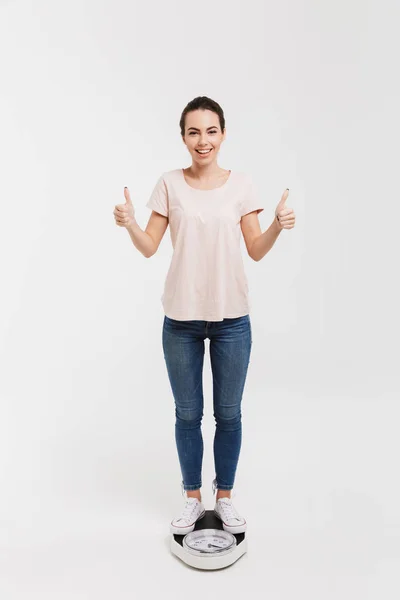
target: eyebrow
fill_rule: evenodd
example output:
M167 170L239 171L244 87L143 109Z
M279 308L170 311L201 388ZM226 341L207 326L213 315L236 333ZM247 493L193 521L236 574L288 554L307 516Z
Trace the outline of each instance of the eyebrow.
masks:
M189 127L188 130L189 131L191 129L193 129L197 131L201 131L197 128L193 127ZM206 129L217 128L217 126L216 126L211 126Z

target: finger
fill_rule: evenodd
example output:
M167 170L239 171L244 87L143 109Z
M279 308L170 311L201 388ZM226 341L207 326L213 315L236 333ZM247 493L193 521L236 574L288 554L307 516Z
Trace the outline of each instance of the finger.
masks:
M127 187L125 187L124 190L124 194L126 201L127 204L132 204L132 202L129 191Z
M117 214L122 215L127 214L128 210L126 204L124 205L119 205L122 207L116 207L114 213L115 214Z

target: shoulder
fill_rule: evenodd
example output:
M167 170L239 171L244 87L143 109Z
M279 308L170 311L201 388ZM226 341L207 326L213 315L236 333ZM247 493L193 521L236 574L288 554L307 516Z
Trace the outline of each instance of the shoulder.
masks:
M232 173L234 173L236 181L239 182L243 182L243 184L250 184L252 181L252 177L248 172L242 171L232 171Z
M173 181L179 177L182 170L183 169L176 168L178 169L174 169L167 171L162 172L160 176L160 179L162 179L167 183L171 181Z
M250 173L243 171L236 171L234 172L235 184L239 190L240 189L242 193L246 193L250 189L254 187L254 182L253 178Z
M175 183L179 182L180 174L180 169L174 169L162 172L158 177L157 181L156 186L162 188L166 192L173 188Z

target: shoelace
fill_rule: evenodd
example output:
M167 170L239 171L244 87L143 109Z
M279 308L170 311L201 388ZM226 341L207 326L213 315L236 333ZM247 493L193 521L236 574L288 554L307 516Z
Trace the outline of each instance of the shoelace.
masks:
M176 521L178 521L187 520L190 524L192 516L192 515L196 508L197 507L197 503L193 502L191 499L187 499L183 511L181 515Z
M231 500L227 498L223 498L219 503L219 510L223 515L224 521L228 522L229 520L234 519L240 522L244 521L240 515L239 515L234 507L231 503Z

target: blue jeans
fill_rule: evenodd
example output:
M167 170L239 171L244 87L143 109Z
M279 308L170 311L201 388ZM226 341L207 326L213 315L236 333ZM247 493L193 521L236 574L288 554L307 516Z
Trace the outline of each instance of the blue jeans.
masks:
M252 338L250 317L249 314L234 318L226 318L222 321L187 320L181 321L164 316L162 336L163 349L169 378L175 402L175 437L182 476L183 490L198 490L202 485L203 440L201 429L201 423L204 411L203 387L202 383L205 348L204 339L210 338L210 358L213 380L213 413L216 423L214 446L215 483L218 489L232 490L240 452L242 435L241 403L250 357Z

